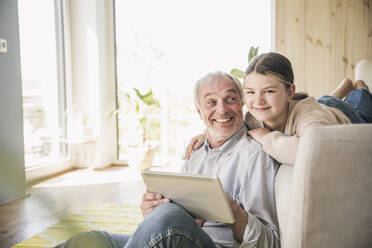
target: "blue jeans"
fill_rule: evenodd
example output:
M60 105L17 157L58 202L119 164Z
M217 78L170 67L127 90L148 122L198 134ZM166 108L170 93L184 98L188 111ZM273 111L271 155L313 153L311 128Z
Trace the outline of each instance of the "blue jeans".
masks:
M64 243L55 247L58 248L88 247L91 248L123 248L129 240L130 235L124 234L116 234L110 233L103 231L85 231L87 232L82 232L75 235L68 240Z
M372 123L372 94L368 90L362 89L358 89L352 91L344 100L331 96L321 96L318 100L319 103L327 105L327 106L335 108L343 112L349 119L353 123Z
M65 243L56 247L60 248L82 247L127 248L163 248L167 247L192 248L212 248L216 247L214 243L205 231L198 225L193 217L181 207L173 203L167 203L156 207L155 210L148 214L144 220L139 225L136 230L132 235L118 234L112 234L102 231L92 231L79 233L71 238Z

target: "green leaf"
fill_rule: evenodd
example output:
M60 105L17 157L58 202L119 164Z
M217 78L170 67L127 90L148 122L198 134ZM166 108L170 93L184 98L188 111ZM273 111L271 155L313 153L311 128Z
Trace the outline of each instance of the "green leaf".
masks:
M134 88L133 89L136 93L136 94L140 100L144 103L149 106L154 105L160 108L160 103L159 101L155 99L151 88L150 88L149 92L145 93L146 94L141 94L141 93L138 89Z
M118 115L120 113L121 109L117 109L113 110L109 115L109 118L113 118L111 117Z
M144 115L143 117L139 118L139 123L140 121L141 126L143 129L144 131L146 127L146 123L147 119Z
M150 90L150 92L145 95L144 96L142 99L143 102L149 106L154 105L160 108L160 102L154 98L154 96L152 90Z
M138 102L136 100L135 104L136 102L136 109L135 107L136 110L137 115L139 113L139 109L140 107Z
M137 88L133 88L133 89L135 92L138 98L139 97L141 100L143 97L143 96Z
M244 72L238 69L235 68L231 70L230 73L231 74L236 77L239 78L244 78L245 74Z
M248 65L254 57L258 54L258 51L259 47L256 47L256 48L252 46L251 46L249 51L248 58Z

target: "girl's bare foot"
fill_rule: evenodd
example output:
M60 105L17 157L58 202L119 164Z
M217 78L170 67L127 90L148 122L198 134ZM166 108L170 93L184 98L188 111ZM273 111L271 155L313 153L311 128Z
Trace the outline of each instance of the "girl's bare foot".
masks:
M331 92L331 95L338 98L342 99L348 95L353 89L354 91L354 86L352 81L350 79L346 78L347 79L344 79L336 89Z
M369 88L368 87L363 80L357 80L354 84L354 88L356 89L363 88L367 90L368 92L369 90Z

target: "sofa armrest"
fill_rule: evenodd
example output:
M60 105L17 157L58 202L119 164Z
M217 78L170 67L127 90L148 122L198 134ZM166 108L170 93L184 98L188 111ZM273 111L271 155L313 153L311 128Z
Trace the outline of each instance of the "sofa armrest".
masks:
M275 197L276 207L279 225L280 233L280 237L286 236L286 229L283 227L286 227L289 214L290 199L293 175L293 171L294 165L281 164L277 173L275 180Z
M290 199L288 220L283 232L283 247L297 248L318 247L371 247L372 241L372 138L372 125L368 124L361 125L343 125L314 128L307 131L301 139L295 165L293 169L292 189Z

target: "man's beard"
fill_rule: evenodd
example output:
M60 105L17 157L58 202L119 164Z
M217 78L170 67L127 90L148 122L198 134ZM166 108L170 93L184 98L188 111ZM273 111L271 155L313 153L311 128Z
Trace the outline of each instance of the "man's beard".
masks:
M210 142L211 140L215 143L224 143L226 141L235 134L237 130L231 131L231 133L227 133L221 134L220 132L216 131L209 127L207 127L207 135Z

